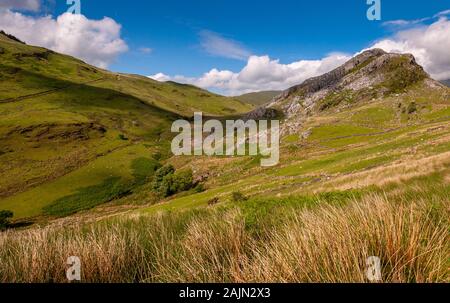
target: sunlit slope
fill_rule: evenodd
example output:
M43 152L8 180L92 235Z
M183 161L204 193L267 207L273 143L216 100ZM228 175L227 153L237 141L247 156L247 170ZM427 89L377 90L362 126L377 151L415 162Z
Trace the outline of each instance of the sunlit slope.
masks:
M141 76L120 74L114 73L91 66L75 58L53 52L43 48L25 45L0 34L0 78L2 84L0 88L0 100L4 101L32 94L47 92L65 88L75 83L79 83L109 89L138 98L144 102L181 115L190 116L196 111L200 111L210 115L226 115L242 113L252 110L252 106L235 99L217 95L193 86L180 84L171 82L163 83Z
M262 92L257 92L245 94L236 97L236 100L237 99L243 102L257 106L261 106L266 104L270 102L275 97L281 93L281 91L260 91Z
M173 210L204 206L214 199L226 204L232 200L232 193L238 191L249 197L276 198L294 195L307 195L339 191L354 191L368 193L375 191L380 192L394 188L398 193L409 192L411 184L424 183L420 185L442 198L449 194L450 190L448 183L450 171L450 89L426 78L408 86L405 90L371 99L362 99L345 106L341 104L313 113L295 124L295 120L289 121L298 127L292 133L286 132L281 139L280 164L271 168L261 168L259 158L251 157L219 159L206 157L202 158L179 158L171 160L177 165L194 167L200 176L208 176L206 192L187 197L181 197L164 204L150 207L143 212L156 212L162 210ZM319 104L324 100L318 99Z
M133 165L144 159L151 161L167 156L171 137L170 128L173 121L183 116L191 116L194 111L202 111L212 115L237 113L247 111L250 107L239 102L204 91L198 88L170 83L160 83L144 77L121 75L96 68L72 57L55 53L46 49L26 45L0 34L0 136L3 142L0 146L0 209L11 209L17 218L40 215L44 206L68 194L76 192L81 187L99 185L111 178L118 178L120 184L134 183Z

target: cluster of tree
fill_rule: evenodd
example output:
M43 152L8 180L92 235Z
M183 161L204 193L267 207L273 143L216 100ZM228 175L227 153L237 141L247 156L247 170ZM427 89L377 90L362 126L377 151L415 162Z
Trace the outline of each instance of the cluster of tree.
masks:
M193 176L192 170L188 169L189 170L176 171L172 165L168 165L158 169L154 177L153 184L153 190L159 195L164 198L171 196L178 193L192 189L194 187Z

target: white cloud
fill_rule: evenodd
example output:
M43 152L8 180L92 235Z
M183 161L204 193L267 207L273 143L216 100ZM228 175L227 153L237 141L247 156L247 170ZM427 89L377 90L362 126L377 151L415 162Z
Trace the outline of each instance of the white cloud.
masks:
M423 26L426 21L436 20L439 18L444 17L448 15L450 15L450 10L444 10L430 17L426 17L418 19L408 20L403 19L387 21L382 24L384 26L391 27L398 30L402 28L404 29L405 28L414 26L419 24Z
M250 56L245 67L240 72L236 73L226 70L213 69L197 78L195 77L175 76L173 77L160 73L149 77L159 81L174 81L182 83L192 84L207 89L215 90L228 95L239 95L245 93L264 90L283 90L287 88L301 83L308 78L320 75L329 71L341 65L351 58L349 55L336 53L328 56L320 60L303 60L287 64L280 63L279 60L274 60L267 56Z
M144 54L150 54L154 51L152 50L154 49L146 47L142 47L138 49L138 51Z
M78 15L66 13L54 19L50 16L40 17L27 16L17 12L13 12L9 10L0 11L0 29L15 36L29 44L41 46L82 59L91 64L104 68L114 61L118 55L128 50L128 45L120 38L121 25L117 23L111 18L105 17L101 20L91 20L82 15Z
M250 56L245 67L239 72L224 70L213 69L199 77L171 76L160 73L149 77L159 81L173 81L191 84L229 95L237 95L249 92L267 90L282 90L301 83L308 78L323 74L341 65L351 58L351 55L335 53L319 60L302 60L288 64L284 64L267 56ZM394 36L374 43L370 48L381 48L388 52L405 53L412 53L429 74L437 80L450 79L450 22L447 18L442 16L449 13L444 11L438 14L442 17L430 25L421 25L412 29L398 31Z
M410 53L414 55L418 61L432 77L438 80L449 79L450 75L450 21L443 16L439 20L428 26L424 25L411 29L403 30L396 33L393 37L379 41L370 48L381 48L389 52L406 53Z
M449 10L445 10L438 13L433 16L435 18L437 18L445 16L450 15L450 8Z
M202 48L208 53L212 55L228 58L240 60L246 60L251 54L251 52L238 42L230 39L225 38L219 34L209 31L204 30L200 32L201 44Z
M171 79L171 77L166 75L162 73L157 73L159 74L156 74L150 77L151 78L157 81L163 82L170 81Z
M6 9L21 10L34 11L38 11L40 7L40 0L1 0L0 5L0 9Z
M407 27L415 25L422 23L431 19L432 18L421 18L423 19L407 20L401 19L397 20L387 21L383 23L383 26L402 27Z

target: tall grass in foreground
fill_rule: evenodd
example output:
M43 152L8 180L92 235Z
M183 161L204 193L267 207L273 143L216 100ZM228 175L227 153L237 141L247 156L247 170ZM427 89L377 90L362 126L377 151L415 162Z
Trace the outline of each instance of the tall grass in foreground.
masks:
M151 216L131 216L112 222L105 222L87 226L67 229L56 227L5 232L0 235L0 282L65 282L66 261L69 256L80 256L82 263L82 281L87 282L367 282L365 263L368 256L379 256L382 261L383 282L449 282L449 199L392 202L382 195L370 195L343 205L324 205L313 208L285 208L286 219L266 230L264 235L253 233L247 226L240 207L198 210L181 213L170 213ZM260 217L261 224L268 218Z

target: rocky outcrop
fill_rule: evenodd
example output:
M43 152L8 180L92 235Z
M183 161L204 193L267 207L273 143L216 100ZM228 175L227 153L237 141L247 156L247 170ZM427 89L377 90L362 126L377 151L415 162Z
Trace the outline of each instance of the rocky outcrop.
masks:
M414 56L409 54L403 54L387 53L380 49L372 49L359 54L341 66L323 75L309 79L300 84L288 89L278 96L267 106L254 112L255 116L266 114L269 109L278 109L286 118L283 129L284 132L291 133L299 129L305 118L319 111L332 110L337 110L341 107L346 107L361 101L374 99L392 94L398 94L404 92L411 85L428 77L422 67L416 63Z

